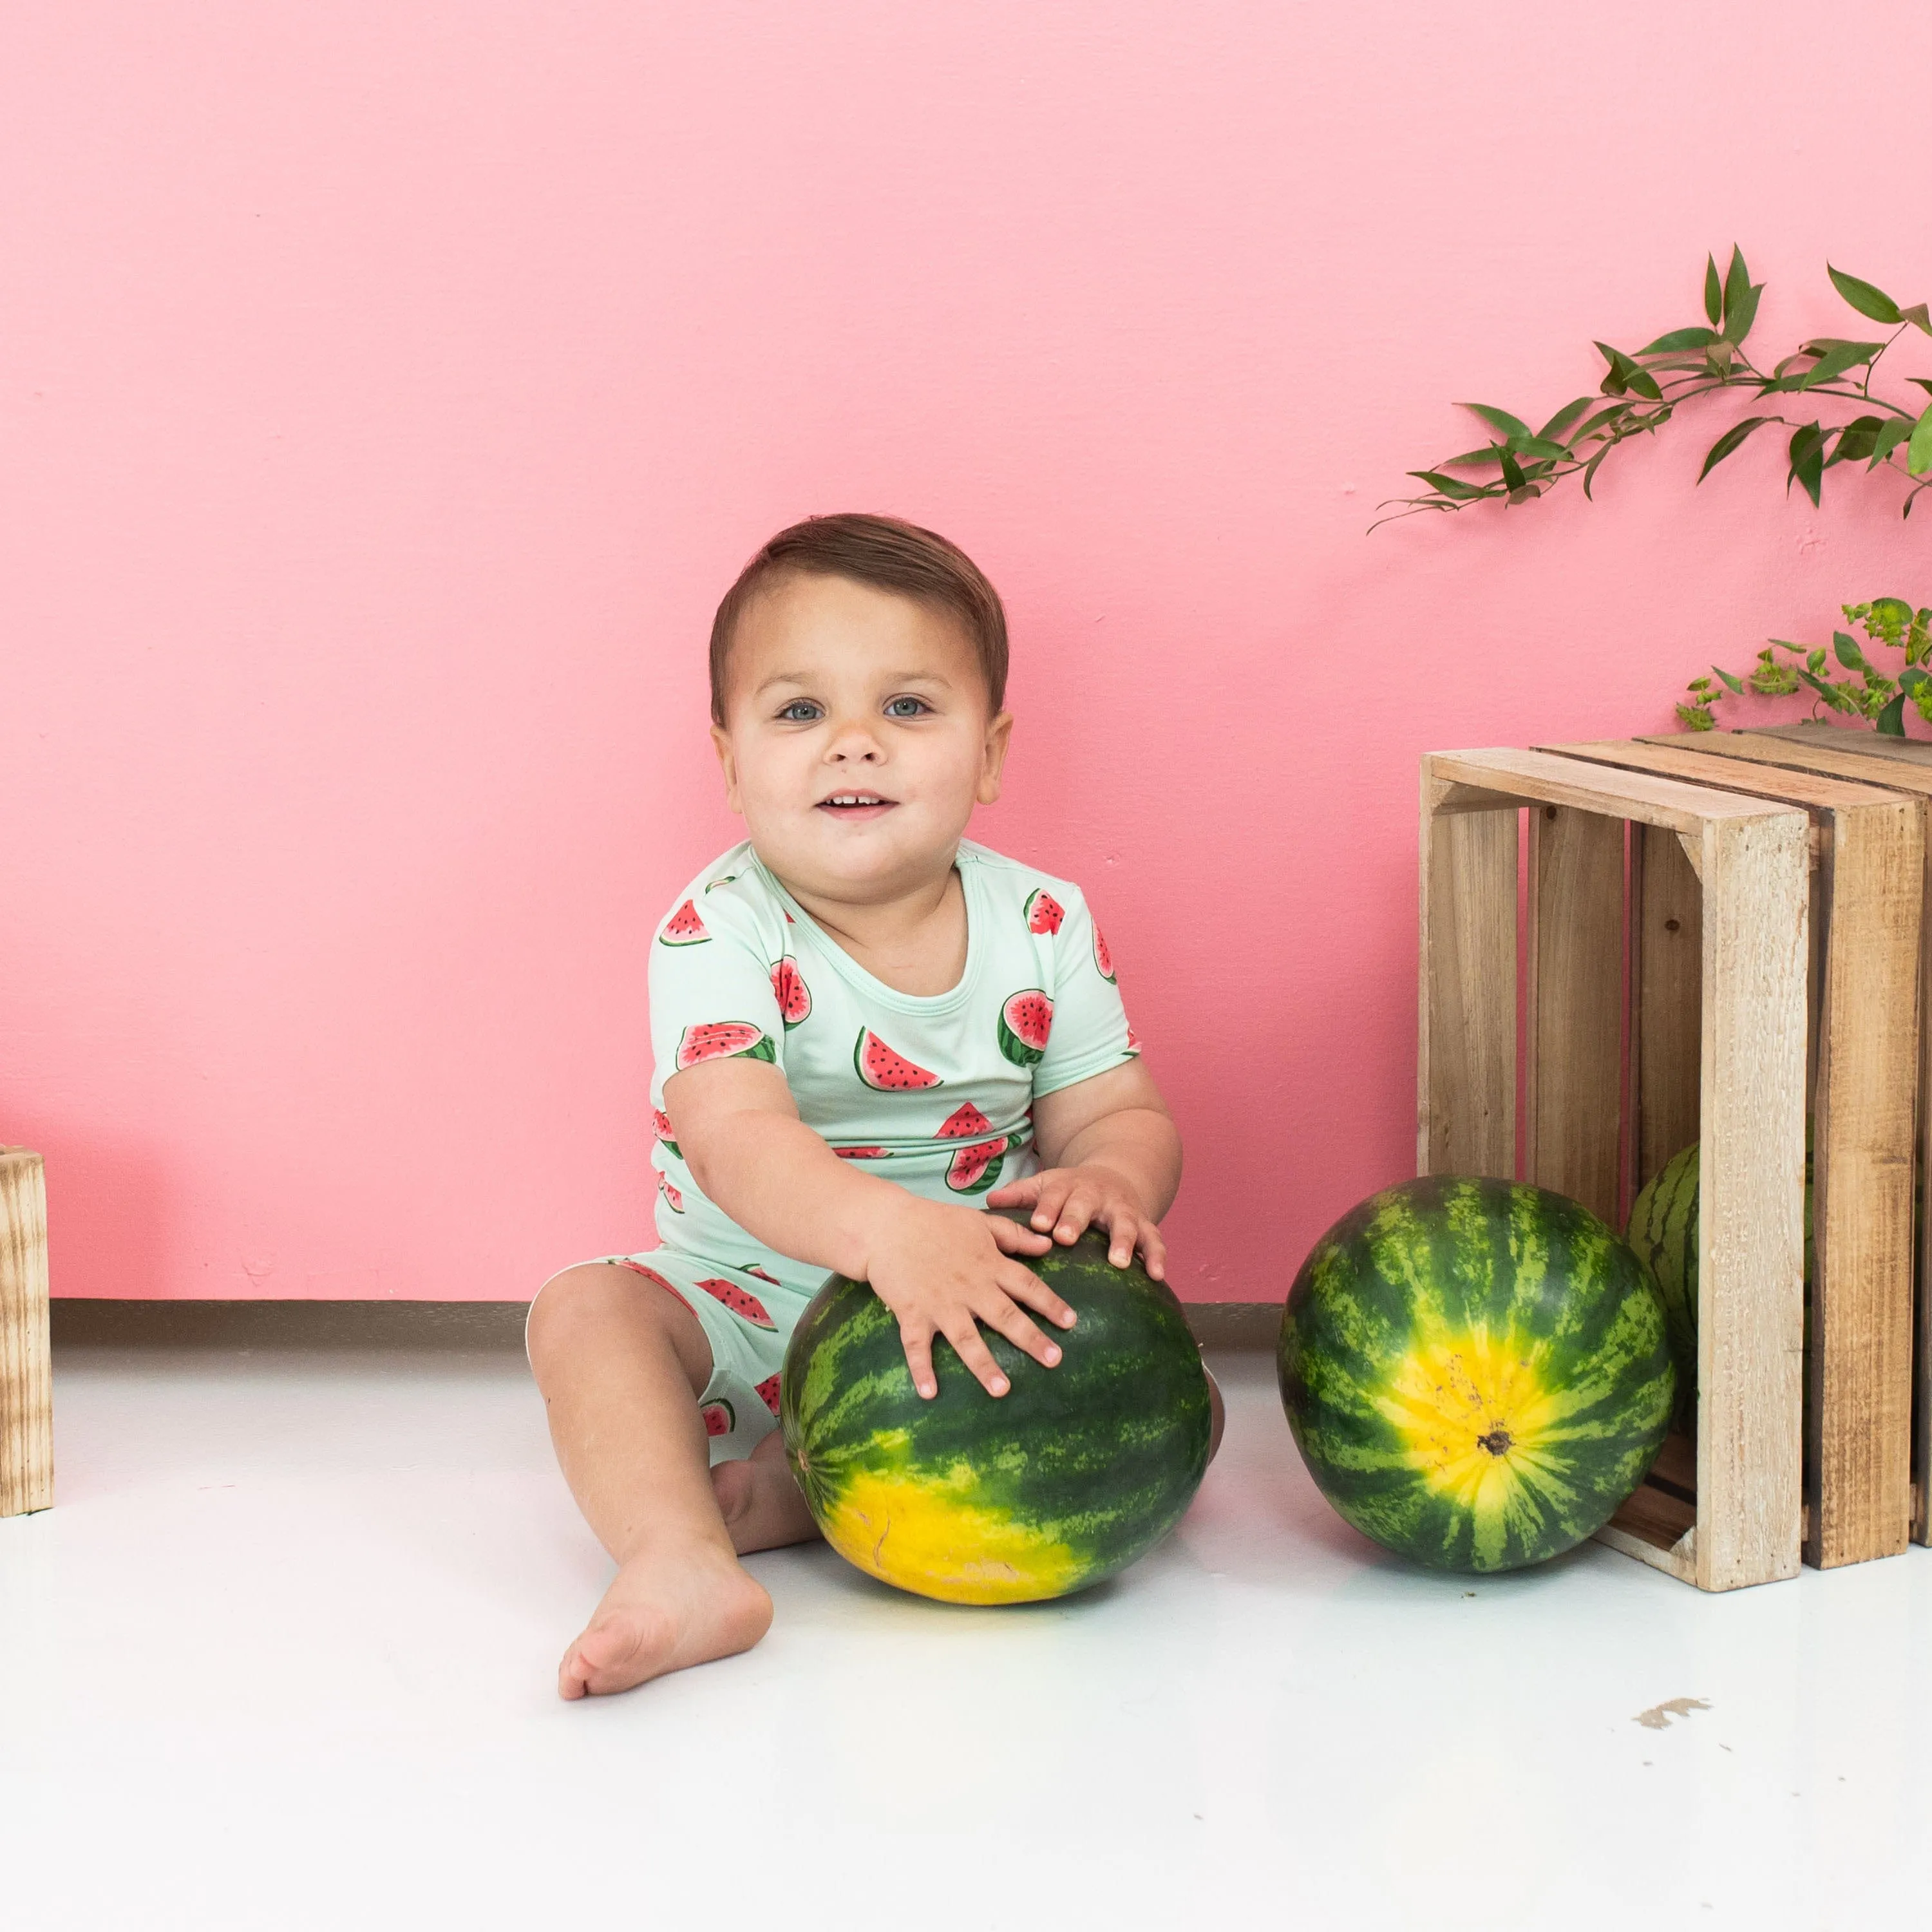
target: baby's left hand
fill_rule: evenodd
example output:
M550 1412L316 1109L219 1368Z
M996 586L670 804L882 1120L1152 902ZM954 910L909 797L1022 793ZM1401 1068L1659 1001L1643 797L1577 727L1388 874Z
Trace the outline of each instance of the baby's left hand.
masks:
M1124 1176L1106 1166L1090 1163L1070 1168L1052 1168L993 1191L987 1198L989 1208L1031 1207L1030 1226L1063 1244L1073 1244L1090 1226L1105 1228L1109 1237L1108 1261L1115 1267L1125 1267L1138 1248L1147 1274L1156 1280L1163 1278L1165 1249L1156 1226L1134 1187Z

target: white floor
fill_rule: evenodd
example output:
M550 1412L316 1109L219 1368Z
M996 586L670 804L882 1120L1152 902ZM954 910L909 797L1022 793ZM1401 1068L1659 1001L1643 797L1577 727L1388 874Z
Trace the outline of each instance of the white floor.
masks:
M778 1606L775 1632L756 1652L614 1700L565 1707L551 1690L555 1658L600 1592L607 1564L569 1506L521 1362L506 1355L66 1351L57 1367L58 1506L0 1524L0 1922L9 1931L492 1926L1056 1927L1850 1927L1932 1922L1932 1552L1712 1599L1594 1546L1538 1574L1475 1583L1412 1573L1381 1557L1328 1514L1296 1460L1262 1356L1220 1359L1232 1406L1228 1444L1177 1538L1115 1586L1057 1606L962 1612L893 1594L818 1547L753 1559Z

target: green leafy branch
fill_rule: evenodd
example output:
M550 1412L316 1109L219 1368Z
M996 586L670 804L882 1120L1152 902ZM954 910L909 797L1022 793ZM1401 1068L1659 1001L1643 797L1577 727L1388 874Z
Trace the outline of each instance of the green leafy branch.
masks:
M1904 663L1894 678L1874 665L1856 640L1845 631L1835 631L1832 650L1774 639L1760 652L1755 667L1742 677L1713 665L1714 676L1696 678L1689 683L1690 699L1676 707L1679 721L1693 731L1715 728L1714 707L1728 694L1742 698L1748 691L1768 698L1793 694L1808 687L1824 707L1852 717L1872 721L1879 732L1904 737L1904 707L1910 701L1922 718L1932 723L1932 675L1924 668L1932 658L1932 607L1915 609L1904 599L1888 597L1841 607L1847 622L1862 628L1873 644L1902 652ZM1846 676L1833 679L1826 674L1833 656Z
M1714 256L1708 258L1702 299L1708 324L1672 329L1632 353L1598 342L1607 366L1598 394L1573 400L1538 429L1499 407L1464 404L1493 434L1489 443L1411 474L1428 486L1424 494L1388 502L1376 524L1426 510L1460 511L1481 501L1523 504L1579 472L1588 498L1598 470L1612 450L1636 436L1655 434L1686 401L1727 388L1754 392L1757 398L1802 398L1795 414L1753 414L1726 429L1706 452L1698 482L1766 425L1789 430L1787 490L1795 482L1818 504L1826 471L1848 461L1897 470L1909 481L1901 514L1932 484L1932 404L1910 407L1871 392L1872 380L1887 351L1911 327L1932 337L1932 316L1924 301L1905 308L1873 284L1827 266L1832 285L1856 314L1892 331L1882 341L1816 337L1764 371L1745 350L1765 284L1752 283L1742 251L1734 248L1728 272L1720 280ZM1850 405L1855 414L1827 423L1820 404ZM1932 396L1932 376L1904 377Z

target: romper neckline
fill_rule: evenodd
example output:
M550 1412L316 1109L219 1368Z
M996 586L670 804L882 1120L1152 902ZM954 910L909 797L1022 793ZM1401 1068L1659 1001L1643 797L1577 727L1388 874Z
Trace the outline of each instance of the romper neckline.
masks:
M986 948L984 936L989 925L980 867L967 841L962 840L952 868L960 876L968 930L966 956L958 980L947 991L932 996L908 994L892 987L870 972L841 946L790 894L754 850L752 860L776 897L799 928L812 938L833 970L861 997L912 1015L942 1018L969 1003L977 982Z

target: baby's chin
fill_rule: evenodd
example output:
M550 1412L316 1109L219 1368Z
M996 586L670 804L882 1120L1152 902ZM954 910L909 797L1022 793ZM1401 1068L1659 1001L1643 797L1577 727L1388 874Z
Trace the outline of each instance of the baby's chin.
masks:
M796 893L842 898L886 898L917 889L950 868L964 828L940 838L909 818L897 824L903 806L885 818L860 823L749 826L751 842L764 866Z

